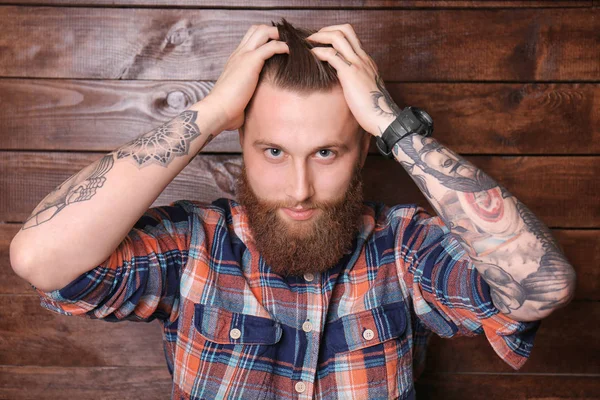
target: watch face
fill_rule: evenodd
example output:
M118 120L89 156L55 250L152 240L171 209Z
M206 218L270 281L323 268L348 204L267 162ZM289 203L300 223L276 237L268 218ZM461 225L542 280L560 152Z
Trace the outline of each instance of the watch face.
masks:
M418 108L414 110L417 117L424 124L429 125L433 125L433 121L430 115L426 112Z
M430 115L425 111L415 107L412 108L414 114L419 120L421 123L420 129L420 133L424 136L428 136L432 134L433 130L433 121Z

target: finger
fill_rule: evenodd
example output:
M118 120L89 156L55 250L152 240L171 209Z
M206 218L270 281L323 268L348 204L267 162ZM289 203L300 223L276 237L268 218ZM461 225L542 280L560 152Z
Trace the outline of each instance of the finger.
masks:
M328 47L315 47L310 50L321 60L326 61L339 72L344 70L344 69L349 67L345 60L338 55L339 53L334 48Z
M332 31L328 32L318 32L311 35L307 39L322 43L326 43L330 44L347 60L353 63L357 63L362 61L354 51L354 50L346 38L343 32L339 31Z
M258 25L252 25L248 30L245 35L240 42L238 48L242 47L247 41L251 35L255 32L258 27Z
M342 25L338 25L328 26L323 28L318 31L321 32L325 32L338 30L343 32L346 38L350 43L352 45L353 49L358 55L363 56L368 55L363 49L362 44L356 34L353 28L350 24L344 24Z
M261 57L261 59L265 60L271 57L276 54L280 54L285 53L289 54L289 48L286 42L276 40L272 40L267 43L263 45L256 49L256 53Z
M351 24L344 24L340 25L326 26L318 31L324 31L339 30L343 32L357 54L366 62L371 66L376 75L378 74L378 70L377 66L370 56L366 52L363 48L362 44L355 31Z
M250 51L255 50L262 45L266 43L270 39L279 40L279 33L277 27L272 27L265 25L260 25L256 30L249 38L245 46L244 47Z

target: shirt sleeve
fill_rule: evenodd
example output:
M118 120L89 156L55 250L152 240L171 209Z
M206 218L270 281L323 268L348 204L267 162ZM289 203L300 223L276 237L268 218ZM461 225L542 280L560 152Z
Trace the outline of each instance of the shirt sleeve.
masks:
M480 275L466 252L452 235L439 216L432 217L425 209L416 206L408 207L397 206L390 209L390 220L394 233L396 263L399 276L404 282L411 296L416 315L430 329L441 337L474 336L483 333L497 354L501 358L514 369L519 369L529 357L540 321L524 322L514 320L499 311L491 301L490 288Z
M191 218L184 199L167 205L148 209L140 218L114 252L101 264L81 275L61 289L45 292L31 285L40 296L41 306L58 314L80 316L88 318L116 322L123 320L149 322L156 319L175 321L178 315L180 277L183 269L187 262L191 235Z

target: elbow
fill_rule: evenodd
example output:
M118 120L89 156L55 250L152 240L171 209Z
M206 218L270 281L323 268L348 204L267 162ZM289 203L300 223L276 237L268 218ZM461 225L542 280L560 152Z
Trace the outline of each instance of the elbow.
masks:
M527 322L540 320L546 318L555 311L565 307L575 298L575 273L573 272L572 279L570 278L566 287L562 290L554 292L551 298L545 297L542 302L534 297L526 302L521 309L512 311L509 316L518 321Z
M568 277L566 286L562 294L562 297L558 308L564 307L570 303L575 297L576 291L576 284L577 276L575 270L571 265L570 272Z
M28 260L28 253L22 250L18 246L18 241L14 237L9 246L9 258L11 267L15 274L24 279L27 280L26 278L29 274L29 270L28 266L30 263Z
M17 240L13 239L10 243L9 250L10 265L15 274L36 288L44 292L50 292L63 287L64 285L61 286L61 282L54 282L56 274L53 274L51 269L48 265L44 263L44 270L34 267L41 264L33 259L34 255L32 252L20 248Z
M564 307L568 305L575 297L576 291L576 287L577 275L574 268L568 263L563 269L562 273L563 275L562 279L563 285L561 289L557 291L556 300L549 305L553 311Z

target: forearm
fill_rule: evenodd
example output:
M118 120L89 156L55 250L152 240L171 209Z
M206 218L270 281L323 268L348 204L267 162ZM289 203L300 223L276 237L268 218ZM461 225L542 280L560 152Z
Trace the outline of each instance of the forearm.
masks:
M207 103L198 102L167 123L127 143L92 163L65 181L39 203L12 241L10 247L11 264L16 273L42 290L51 290L63 287L78 276L92 269L110 256L138 220L165 188L204 146L212 137L220 132L222 121Z
M567 304L574 294L575 272L562 253L547 227L521 202L482 171L458 155L438 143L435 139L412 135L398 142L394 148L394 156L404 167L471 258L475 267L490 286L493 302L502 312L517 320L535 320L545 317L553 310Z

